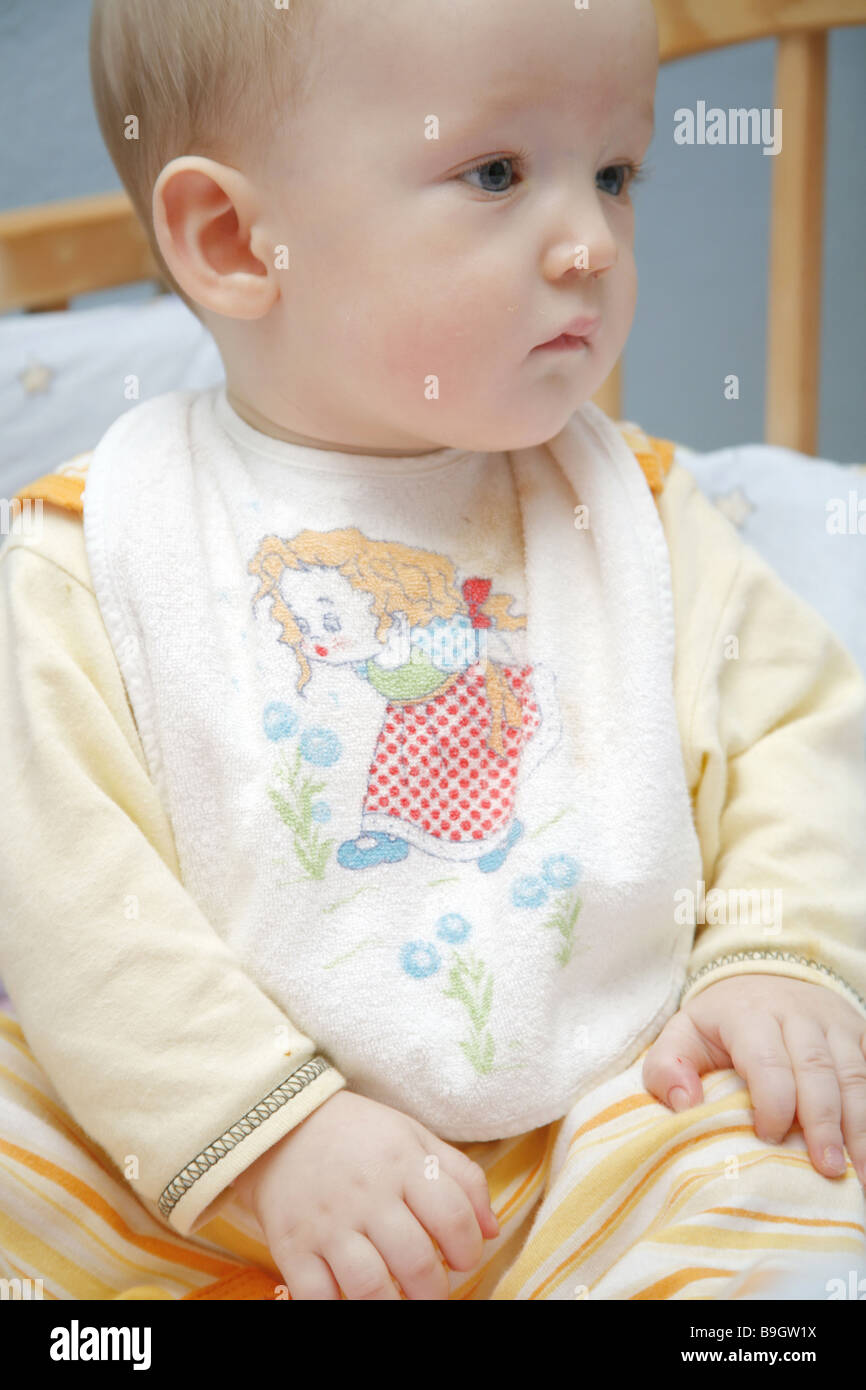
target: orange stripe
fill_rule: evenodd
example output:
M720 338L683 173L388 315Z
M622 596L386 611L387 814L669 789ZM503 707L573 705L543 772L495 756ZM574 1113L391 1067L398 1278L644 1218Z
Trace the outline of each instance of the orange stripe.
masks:
M522 1172L531 1159L522 1157L524 1147L536 1147L538 1130L532 1132L529 1143L516 1145L507 1156L493 1164L487 1176L491 1194L491 1203L514 1180L515 1172ZM499 1211L494 1211L501 1225L511 1217L515 1208L522 1203L524 1197L537 1182L539 1174L547 1169L556 1136L552 1134L552 1126L547 1126L548 1133L543 1140L543 1152L528 1171L517 1189ZM504 1172L499 1172L500 1165L504 1165Z
M638 1109L659 1104L657 1098L648 1094L644 1096L630 1096L608 1107L583 1124L573 1135L569 1143L566 1158L566 1163L577 1139L603 1124ZM676 1112L670 1112L671 1116Z
M182 1300L260 1300L277 1301L275 1290L281 1280L274 1280L270 1275L259 1269L251 1267L239 1269L210 1285L190 1291L182 1296Z
M111 1298L115 1291L109 1283L57 1247L52 1246L42 1235L18 1222L5 1209L0 1211L0 1240L5 1248L11 1249L16 1255L39 1269L45 1280L52 1281L66 1292L67 1297L82 1300L101 1300Z
M855 1222L843 1222L830 1219L802 1218L748 1210L722 1207L705 1209L720 1214L753 1216L757 1219L793 1224L841 1226L849 1226L866 1234L863 1227ZM675 1215L688 1198L688 1189L703 1183L716 1172L718 1164L704 1167L687 1174L670 1195L665 1205L664 1217L668 1221ZM771 1153L758 1150L751 1153L739 1155L740 1165L750 1167L775 1160L779 1155L779 1151L774 1149ZM800 1163L804 1166L813 1166L807 1155L790 1151L785 1154L787 1161ZM659 1228L662 1212L647 1229L646 1235Z
M638 1301L651 1300L658 1301L666 1299L694 1280L699 1279L733 1277L734 1271L696 1267L689 1267L669 1275L632 1297L629 1301Z
M85 1253L77 1257L80 1271L93 1274L94 1256L101 1257L109 1264L123 1267L129 1277L154 1276L153 1261L145 1257L137 1260L117 1243L103 1236L89 1224L84 1216L65 1210L62 1204L46 1193L38 1181L28 1181L14 1163L6 1163L0 1157L0 1171L7 1171L13 1181L36 1199L43 1217L50 1217L54 1224L51 1228L61 1230L68 1236L74 1236ZM160 1276L186 1287L188 1279L182 1272L168 1273L160 1270ZM0 1224L9 1220L9 1212L16 1210L17 1205L13 1196L8 1206L0 1210Z
M690 1136L669 1150L641 1179L599 1229L585 1241L583 1245L564 1259L547 1277L537 1291L531 1295L532 1299L541 1297L542 1293L560 1274L565 1275L573 1264L593 1247L601 1243L614 1223L619 1223L627 1208L635 1203L639 1193L658 1176L661 1170L666 1167L684 1150L694 1150L699 1147L702 1140L713 1141L727 1134L754 1132L752 1124L744 1124L730 1127L699 1136ZM568 1196L561 1205L568 1205ZM549 1220L554 1220L556 1213L552 1213ZM542 1232L536 1232L537 1239Z
M721 1214L769 1222L817 1227L848 1227L866 1236L866 1230L862 1223L836 1220L829 1218L807 1218L781 1215L746 1209L723 1207L713 1207L705 1210L701 1215Z
M675 1216L678 1210L688 1197L688 1189L694 1186L703 1184L708 1177L712 1177L716 1173L718 1166L718 1161L709 1166L693 1170L683 1178L679 1185L673 1190L666 1204L666 1213ZM767 1158L775 1158L775 1153L766 1155L756 1151L758 1157L748 1154L739 1155L740 1163L750 1167L754 1163L761 1163ZM658 1222L653 1222L652 1230Z
M237 1268L237 1264L211 1256L187 1246L175 1245L166 1240L142 1235L133 1231L103 1197L71 1174L54 1164L0 1138L0 1151L51 1181L75 1197L85 1206L101 1217L119 1235L134 1247L184 1267L222 1276Z
M627 446L631 449L643 471L652 492L656 496L663 490L665 479L674 462L675 442L659 437L649 436L641 427L633 422L620 421L615 422Z
M40 499L76 515L83 515L83 494L86 482L81 478L50 473L42 476L16 492L11 500L10 514L14 519L21 507L21 502L26 499L35 500Z
M801 1220L793 1217L775 1216L766 1218L784 1222L788 1221L797 1224L834 1227L843 1226L852 1226L854 1230L864 1234L862 1226L857 1223L835 1221L831 1219L805 1219ZM761 1154L757 1162L768 1162L779 1161L800 1166L812 1167L811 1163L807 1156L795 1153L774 1151L768 1154ZM716 1208L715 1210L723 1212L729 1211L733 1214L738 1214L761 1219L760 1214L744 1210L740 1213L736 1209ZM659 1231L661 1217L658 1216L644 1234L642 1238L647 1239L653 1231ZM721 1134L733 1132L729 1129L717 1131L713 1134L702 1136L703 1140L710 1140ZM586 1242L587 1246L607 1229L608 1221L595 1236ZM711 1228L714 1234L720 1233L725 1234L727 1227ZM735 1236L743 1236L745 1232L730 1231L732 1241ZM750 1133L753 1128L752 1124L741 1127L733 1127L744 1129ZM707 1176L712 1176L712 1168L704 1171ZM616 1212L611 1215L610 1221L614 1220L618 1213ZM581 1254L586 1247L582 1247L576 1254ZM698 1148L700 1141L692 1141ZM687 1147L687 1143L677 1147L681 1148ZM631 1200L634 1195L634 1191L627 1200ZM554 1271L550 1278L554 1277L558 1271ZM666 1215L671 1214L668 1208ZM675 1149L669 1157L674 1155ZM707 1214L702 1212L701 1216ZM665 1159L665 1163L669 1160Z

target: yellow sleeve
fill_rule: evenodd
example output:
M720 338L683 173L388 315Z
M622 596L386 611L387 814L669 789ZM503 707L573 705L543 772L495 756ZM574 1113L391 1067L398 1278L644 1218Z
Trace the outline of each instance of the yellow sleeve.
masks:
M685 767L702 854L706 904L698 924L681 1003L718 980L743 973L773 973L821 984L840 994L866 1016L866 683L854 659L820 615L788 587L699 489L692 475L676 463L658 503L670 550L676 620L675 691ZM700 916L698 885L682 885L691 890Z
M348 1082L244 971L182 885L169 822L153 787L120 674L90 583L80 517L45 506L40 537L11 535L0 552L0 723L6 743L0 765L0 882L5 890L0 925L0 972L29 1045L74 1119L114 1162L145 1205L184 1235L195 1232L225 1202L230 1185L248 1165Z

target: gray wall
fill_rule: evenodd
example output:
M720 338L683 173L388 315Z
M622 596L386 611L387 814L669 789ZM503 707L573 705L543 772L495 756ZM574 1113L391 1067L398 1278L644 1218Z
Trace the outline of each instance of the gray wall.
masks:
M656 109L656 135L648 155L650 179L635 189L640 300L626 355L624 415L651 431L706 451L730 444L762 441L770 178L774 161L755 146L676 146L672 137L677 107L773 107L773 43L765 41L666 65L660 72ZM67 0L51 7L28 0L0 0L0 209L118 189L121 185L103 146L91 104L87 58L89 0ZM844 462L866 461L864 381L866 358L866 277L863 228L866 209L866 166L862 144L866 121L866 27L838 30L830 36L824 246L818 272L823 284L819 455ZM139 296L140 289L81 297L76 308ZM740 378L740 401L725 401L722 380L732 372Z

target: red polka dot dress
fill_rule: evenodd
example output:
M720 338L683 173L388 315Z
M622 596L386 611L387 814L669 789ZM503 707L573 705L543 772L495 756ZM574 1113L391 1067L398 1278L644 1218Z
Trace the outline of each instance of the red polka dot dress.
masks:
M498 675L505 681L520 711L520 727L514 727L503 717L500 727L503 756L487 743L494 721L484 670L474 666L447 680L444 690L413 703L393 701L388 702L370 770L363 815L363 830L386 831L436 855L466 860L486 853L505 841L514 810L521 750L537 731L540 720L531 678L532 667L497 666Z

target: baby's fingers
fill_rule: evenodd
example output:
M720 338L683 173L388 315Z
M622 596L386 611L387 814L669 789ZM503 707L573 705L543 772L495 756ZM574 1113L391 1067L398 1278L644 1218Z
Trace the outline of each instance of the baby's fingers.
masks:
M736 1070L747 1082L752 1102L756 1135L767 1143L781 1142L793 1123L797 1108L797 1090L791 1062L779 1023L771 1015L761 1014L737 1022L735 1036L731 1036L728 1027L721 1030L723 1040Z
M866 1187L866 1060L861 1042L847 1029L831 1025L828 1031L828 1041L835 1064L841 1093L842 1111L842 1128L848 1151L861 1183Z
M842 1103L836 1064L823 1028L817 1020L804 1015L795 1015L784 1018L784 1038L793 1064L797 1088L797 1112L813 1166L828 1177L838 1177L845 1171L846 1163L843 1150L842 1117Z
M417 1174L406 1181L403 1195L405 1203L423 1227L437 1243L450 1268L466 1272L475 1268L483 1256L484 1241L477 1217L467 1192L443 1170L435 1182Z

